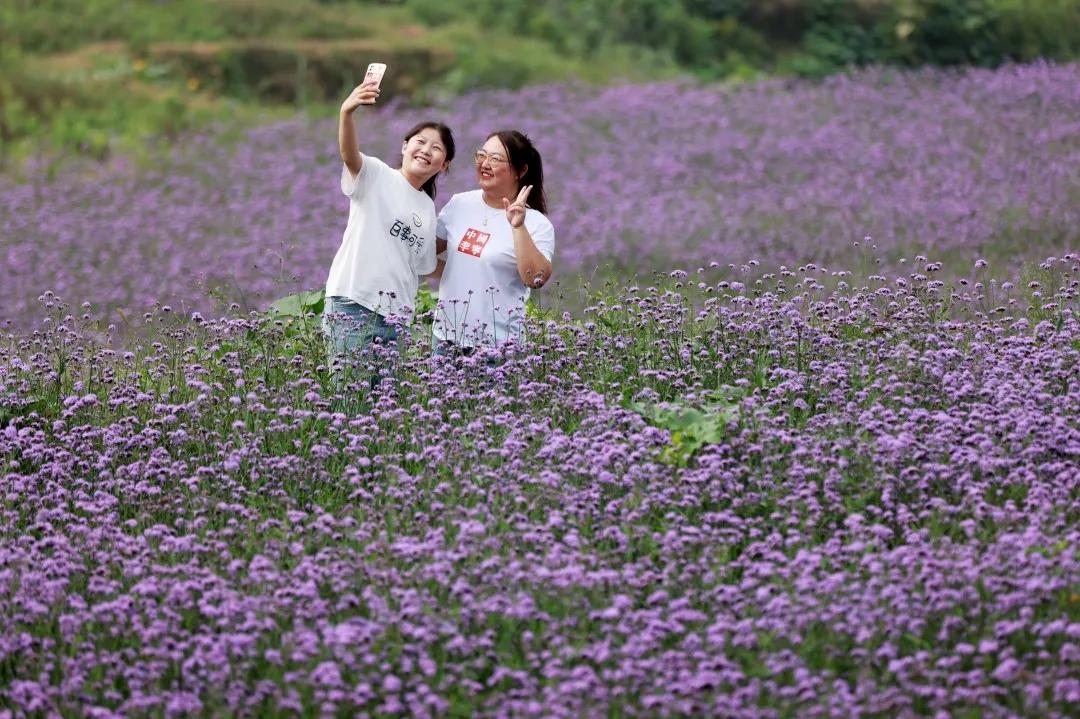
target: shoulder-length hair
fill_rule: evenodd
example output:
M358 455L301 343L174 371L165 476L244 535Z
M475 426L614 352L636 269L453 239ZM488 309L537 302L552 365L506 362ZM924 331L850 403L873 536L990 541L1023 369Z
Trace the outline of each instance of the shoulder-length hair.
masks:
M451 129L443 123L432 121L426 121L417 124L405 134L404 139L406 143L414 136L426 129L434 129L439 133L446 152L445 162L449 164L453 159L455 154L455 143ZM421 189L433 199L436 195L436 181L442 171L425 182Z

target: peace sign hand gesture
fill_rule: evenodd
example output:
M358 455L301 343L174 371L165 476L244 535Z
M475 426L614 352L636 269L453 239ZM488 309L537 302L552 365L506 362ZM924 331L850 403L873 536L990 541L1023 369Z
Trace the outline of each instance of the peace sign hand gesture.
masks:
M522 226L524 222L526 214L526 200L532 188L532 185L522 187L513 203L504 197L502 201L506 214L507 219L512 228L516 229Z

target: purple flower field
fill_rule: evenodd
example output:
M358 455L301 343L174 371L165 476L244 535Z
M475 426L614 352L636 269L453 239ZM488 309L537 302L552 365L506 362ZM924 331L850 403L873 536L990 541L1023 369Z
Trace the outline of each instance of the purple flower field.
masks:
M344 221L328 124L263 127L229 150L212 138L193 139L157 169L119 163L4 188L1 307L12 328L0 337L0 717L374 716L613 717L1070 717L1080 715L1080 316L1078 67L1034 66L960 75L868 73L815 86L775 82L736 90L665 85L591 92L557 87L462 97L446 108L466 155L497 107L536 136L549 161L562 276L530 311L528 348L499 360L432 357L421 317L392 372L378 356L363 356L342 383L333 380L315 317L217 316L215 301L261 307L271 298L322 283ZM382 155L415 111L384 107L370 122ZM463 162L439 198L471 183ZM589 287L571 277L610 262ZM372 395L367 373L380 366L385 378Z
M265 319L186 320L164 310L145 316L155 338L116 349L101 342L90 308L72 311L44 296L45 329L0 348L0 454L4 467L0 520L0 705L20 716L393 716L1075 716L1080 709L1080 257L1046 259L1022 286L979 280L983 262L955 284L931 279L938 265L917 257L910 273L825 289L814 266L763 275L751 292L706 270L592 295L584 319L533 320L531 351L492 368L481 358L433 359L420 332L372 402L356 384L335 387L314 328Z
M854 269L850 242L871 234L890 260L922 252L945 262L948 272L981 256L994 261L1060 255L1076 246L1080 224L1080 65L1035 65L965 73L869 71L816 84L776 80L732 89L673 83L598 89L561 86L468 95L436 108L382 107L359 115L363 148L393 162L402 132L427 115L447 121L456 131L460 152L456 168L442 184L438 204L475 183L468 155L491 128L521 127L534 137L544 156L558 241L557 271L562 277L672 269L716 261L738 265L754 258L770 267L814 262ZM210 315L235 300L245 309L262 309L276 297L322 286L345 224L347 204L337 188L339 169L334 121L297 121L257 129L238 138L194 137L180 140L168 158L57 173L15 186L0 185L0 319L23 329L37 326L36 296L49 289L73 302L88 300L105 311L118 307L137 317L157 301Z

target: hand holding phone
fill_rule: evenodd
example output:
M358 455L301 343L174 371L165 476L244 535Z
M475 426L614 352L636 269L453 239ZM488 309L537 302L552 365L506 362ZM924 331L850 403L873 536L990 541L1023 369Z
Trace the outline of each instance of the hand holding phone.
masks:
M387 66L383 63L370 63L368 66L365 74L364 83L374 81L374 87L378 88L385 73Z

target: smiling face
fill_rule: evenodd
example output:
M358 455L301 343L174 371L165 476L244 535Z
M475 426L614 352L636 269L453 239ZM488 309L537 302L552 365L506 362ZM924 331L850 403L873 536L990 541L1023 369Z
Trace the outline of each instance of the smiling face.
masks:
M498 136L490 136L477 154L475 169L478 183L486 198L499 203L503 197L513 200L519 189L519 179L521 174L510 164L508 151Z
M402 146L402 172L408 177L417 179L421 184L447 168L447 151L439 131L430 127L421 130L409 138Z

